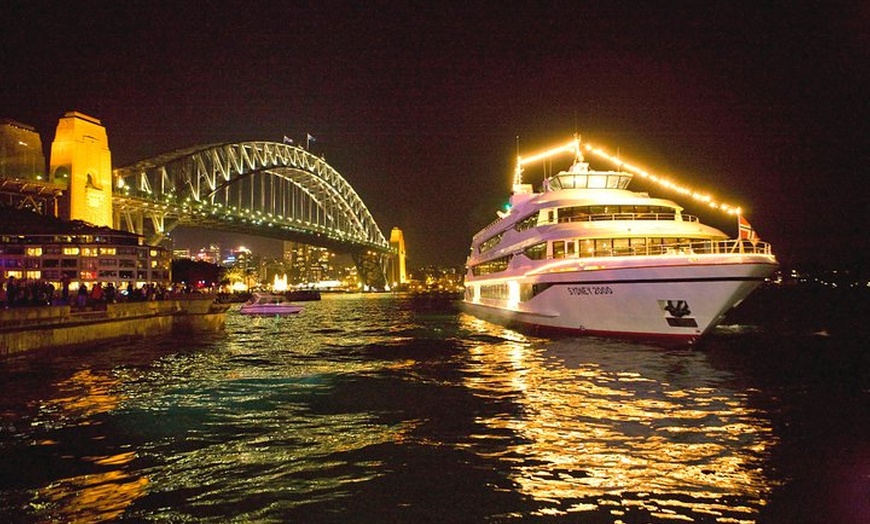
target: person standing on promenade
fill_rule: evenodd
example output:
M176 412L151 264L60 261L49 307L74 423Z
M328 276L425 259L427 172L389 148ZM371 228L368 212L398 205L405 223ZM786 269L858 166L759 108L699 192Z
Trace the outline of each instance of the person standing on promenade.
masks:
M63 304L68 305L69 303L69 289L70 281L67 276L63 276L62 281L62 300Z
M7 306L11 307L15 306L17 300L18 294L18 283L16 282L14 277L10 276L7 281L6 284Z
M87 285L83 282L81 282L78 287L77 300L77 304L79 307L83 307L87 305L88 293Z
M94 303L101 303L103 300L103 290L101 282L96 282L92 288L91 297Z

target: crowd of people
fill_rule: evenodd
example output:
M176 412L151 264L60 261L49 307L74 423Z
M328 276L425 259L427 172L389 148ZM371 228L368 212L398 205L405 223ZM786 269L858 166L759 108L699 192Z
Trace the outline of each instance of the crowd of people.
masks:
M10 276L4 280L0 278L0 307L4 308L30 306L61 305L69 305L75 307L84 307L119 302L161 300L169 299L176 293L190 293L190 288L177 284L170 289L159 284L151 283L135 288L131 282L123 289L117 289L111 282L104 285L99 282L93 283L89 288L86 282L79 282L75 290L71 292L69 280L62 280L59 291L52 283L42 280L20 279Z

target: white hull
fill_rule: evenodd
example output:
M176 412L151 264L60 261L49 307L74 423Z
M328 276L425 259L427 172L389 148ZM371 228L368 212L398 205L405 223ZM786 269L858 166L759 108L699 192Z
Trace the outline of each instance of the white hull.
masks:
M502 273L499 279L468 279L466 283L471 292L466 295L464 306L469 313L499 322L580 334L640 338L669 339L691 343L696 341L717 324L729 310L737 305L778 267L772 257L764 255L703 255L699 256L679 256L664 260L660 257L633 257L620 267L618 259L608 259L606 268L596 267L595 261L562 261L561 267L548 266L546 273L536 274L534 270ZM536 286L539 291L529 300L485 298L474 295L475 285L491 285L499 282L506 283L508 289Z

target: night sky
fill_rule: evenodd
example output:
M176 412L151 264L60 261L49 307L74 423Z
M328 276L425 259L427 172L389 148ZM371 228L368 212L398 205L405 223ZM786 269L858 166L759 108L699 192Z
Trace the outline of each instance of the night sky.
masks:
M246 140L316 139L311 148L350 181L387 237L394 225L405 230L410 265L462 265L473 233L494 219L496 210L508 200L518 136L521 154L566 142L576 133L634 163L742 206L763 240L771 242L783 265L866 265L868 252L868 69L870 57L870 2L653 1L649 2L314 2L154 1L69 2L5 0L0 6L0 115L37 127L46 149L64 112L76 110L98 117L107 128L115 168L191 145ZM675 199L707 221L736 235L736 220L690 206L688 201L637 182L632 188ZM529 171L530 182L540 183L540 172Z

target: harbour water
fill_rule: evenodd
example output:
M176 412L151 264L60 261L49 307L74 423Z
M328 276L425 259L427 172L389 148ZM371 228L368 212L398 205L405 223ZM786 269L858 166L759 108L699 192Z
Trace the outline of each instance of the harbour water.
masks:
M252 319L230 312L225 333L199 340L151 339L66 351L46 351L0 360L0 514L5 522L556 522L602 523L691 522L870 523L870 381L866 329L853 331L792 318L783 310L737 315L697 348L673 348L593 338L541 338L492 325L459 312L452 301L389 295L327 295L293 317Z

